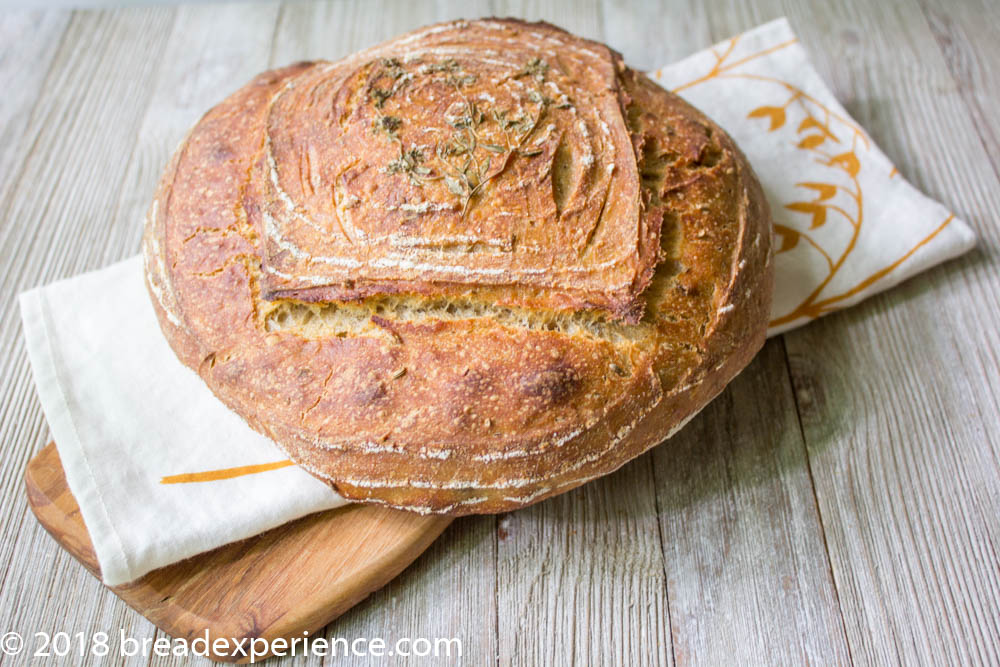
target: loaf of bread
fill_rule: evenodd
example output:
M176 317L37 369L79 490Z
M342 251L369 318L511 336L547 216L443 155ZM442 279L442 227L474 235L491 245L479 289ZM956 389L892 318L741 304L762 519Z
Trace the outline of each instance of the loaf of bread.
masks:
M337 62L302 63L264 73L207 113L185 138L163 175L147 218L143 247L148 288L164 334L181 361L196 371L221 400L346 498L418 511L460 514L508 511L557 494L615 469L669 436L717 395L763 345L772 292L771 223L764 197L751 168L731 139L707 117L623 63L619 53L546 24L493 19L445 23L421 29Z

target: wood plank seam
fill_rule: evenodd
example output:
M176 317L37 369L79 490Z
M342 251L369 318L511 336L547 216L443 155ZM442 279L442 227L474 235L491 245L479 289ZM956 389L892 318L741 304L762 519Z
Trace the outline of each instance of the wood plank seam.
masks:
M808 451L808 447L802 422L801 412L799 403L800 399L794 380L793 372L784 333L780 338L785 375L792 398L796 421L800 436L799 441L808 477L813 503L818 520L818 526L826 562L827 573L832 586L837 612L840 622L840 629L843 635L849 661L854 665L855 663L844 614L838 582L833 570L832 559L826 534L826 528L818 496ZM719 31L709 15L710 30L715 42L729 37L726 30ZM756 17L758 24L763 23L762 17Z
M869 474L881 477L883 482L896 478L891 490L893 496L907 501L905 505L899 504L873 505L870 497L866 500L862 491L861 498L853 500L855 508L867 509L870 515L860 515L861 519L876 520L880 518L900 533L903 541L913 543L916 548L911 555L898 558L898 568L885 569L885 561L877 558L880 545L874 544L875 558L864 552L873 547L864 542L861 556L867 559L866 566L874 573L873 578L877 584L881 584L875 592L883 617L888 619L887 635L895 647L897 656L918 655L927 651L931 645L936 644L941 655L962 656L962 660L968 659L970 650L974 650L978 643L967 638L990 633L978 633L974 621L969 631L970 623L966 618L970 610L978 616L979 608L974 601L985 599L986 595L966 592L966 586L976 586L977 578L967 575L955 576L951 570L956 563L952 541L943 542L934 527L948 521L945 517L953 512L968 512L968 506L962 502L963 494L948 495L947 491L957 492L955 485L945 483L942 494L942 485L934 478L921 481L919 462L915 476L910 455L887 442L884 447L864 437L860 444L862 448L868 448L868 456L879 456L885 460L880 469L874 467L870 462L861 464L862 469L868 468ZM985 145L984 128L976 123L976 114L969 108L968 97L961 96L962 84L953 66L945 76L942 68L934 68L935 59L932 54L930 58L920 58L920 66L942 73L941 80L935 82L934 88L943 92L940 106L928 113L923 113L924 118L933 119L936 114L938 118L947 110L952 118L946 127L959 133L963 123L963 116L967 117L975 131L973 142L977 152L980 145ZM915 429L920 435L933 433L936 429L941 436L940 446L930 446L933 440L928 443L926 456L958 463L946 443L956 436L949 427L944 433L930 420L920 420ZM906 598L927 600L931 605L940 605L944 608L963 609L967 610L956 614L925 614L918 611L908 614L892 608L894 600L898 604ZM907 311L906 304L899 304L898 297L880 296L875 304L868 306L868 313L886 311L891 303L898 310L893 316L906 322ZM944 401L937 387L953 387L952 382L940 385L930 384L926 391L938 401ZM958 83L956 96L961 103L948 104L950 89L949 83ZM926 284L940 284L940 271L920 279ZM912 15L926 12L926 6L922 9L913 6L913 11L907 11L902 7L897 7L898 14ZM840 574L845 577L844 546L843 542L840 546ZM949 198L968 201L963 190L953 190ZM810 441L817 441L816 417L812 416ZM903 388L914 381L917 377L902 378L897 385ZM906 627L906 619L915 620L921 618L925 619L913 624L918 630L911 630ZM854 457L845 453L840 458L849 465L855 465ZM833 507L836 514L836 499L827 495L827 509ZM924 512L931 526L930 530L921 524L921 516ZM849 526L845 533L850 536L858 534L858 528ZM927 500L920 491L921 486L927 487L931 497ZM991 177L996 177L996 164L992 163L988 169ZM890 590L894 584L905 592L898 596ZM919 26L921 20L918 15L915 19L915 34L920 34ZM932 182L942 183L939 176L934 180L934 169L929 169ZM901 431L899 424L894 424L891 416L889 421L894 430ZM979 523L977 526L981 532L988 527L989 523ZM938 635L927 644L925 635L929 631L929 635ZM883 549L884 558L893 558L891 550L887 551ZM840 328L826 329L832 333L843 329L842 318ZM861 536L872 527L862 525ZM938 160L926 159L926 164L936 164ZM901 367L904 373L912 367L908 364ZM957 488L972 488L967 484L960 483ZM961 559L957 564L959 568L965 569ZM877 73L878 69L868 66L868 70ZM933 126L934 120L925 120L928 125ZM964 635L967 641L963 642L957 638ZM929 31L925 30L928 38L934 39ZM938 45L942 47L941 38L936 38ZM905 344L899 356L905 355ZM882 574L879 574L879 561L882 565ZM890 599L885 603L882 598L887 595ZM975 537L966 539L974 544ZM960 472L965 471L959 462ZM890 609L886 609L884 604L890 604ZM977 408L981 403L973 401ZM881 639L882 644L888 643L885 639ZM912 143L914 149L920 144ZM919 121L920 115L913 119ZM907 100L903 100L904 109ZM966 260L966 267L971 263ZM878 129L876 125L870 129ZM858 623L859 628L865 627Z
M84 216L67 207L67 194L40 196L39 191L58 187L60 192L93 178L105 186L109 201L118 194L112 185L102 180L107 170L78 168L53 176L52 166L77 156L68 151L93 146L93 142L73 136L73 130L87 132L91 127L112 137L140 115L146 76L109 80L116 39L128 36L127 30L161 30L171 14L163 9L145 12L120 13L111 21L93 12L68 12L58 43L52 45L52 59L37 69L46 82L25 112L27 120L17 157L8 173L15 175L12 194L4 197L4 236L0 253L4 255L2 279L6 304L13 305L18 291L90 268L105 251L100 240L109 225L90 187L90 194L82 196ZM26 629L50 631L91 627L151 628L143 618L136 625L126 607L108 595L61 551L52 547L49 538L23 508L7 521L9 535L20 535L11 549L4 548L6 571L3 598L14 608L4 614L5 623L22 623ZM24 471L24 463L47 428L33 391L16 308L7 308L0 337L7 342L5 358L7 396L2 415L3 443L9 447L5 470ZM95 85L114 94L104 99L114 101L124 87L132 87L133 100L121 111L111 102L106 115L100 111ZM122 148L94 155L94 159L118 163L128 158L129 138L127 130L114 141ZM47 564L37 582L31 581L35 566L30 554L40 548ZM149 60L155 59L160 39L144 40ZM5 497L15 489L4 474ZM107 128L98 127L103 117L113 118ZM21 502L19 479L16 500ZM127 72L137 69L121 64ZM7 429L17 422L24 426Z
M989 161L996 175L1000 180L1000 161L993 159L988 139L984 133L984 129L978 121L977 117L986 117L984 111L978 101L972 96L968 86L963 85L962 81L959 77L954 60L945 47L945 35L936 26L936 22L932 17L926 0L916 0L927 25L929 31L934 37L948 71L965 105L969 108L970 120L982 144L985 153L992 158ZM973 112L977 110L978 114Z
M833 568L833 563L826 534L826 526L816 487L812 466L807 445L805 430L802 421L800 402L800 397L796 388L791 368L791 364L784 333L780 337L786 373L791 392L804 458L813 500L819 521L819 529L823 545L829 577L833 585L833 589L849 659L852 665L856 664L850 642L846 640L848 633L840 595L840 585Z
M495 636L495 645L499 648L500 634L500 595L499 590L500 586L499 577L500 579L499 557L500 559L499 538L500 524L502 515L495 515L492 517L493 529L493 551L494 559L493 576L494 588L493 592L495 609L498 610L494 617L493 631ZM496 667L501 667L501 659L500 650L498 649L495 656L495 661Z
M36 115L39 111L38 105L51 79L55 74L55 68L58 61L58 51L63 47L66 37L79 10L72 11L69 19L59 36L59 44L49 61L41 84L32 103L24 128L27 129L34 126L34 122ZM7 199L12 196L18 190L30 155L34 150L41 135L40 131L36 132L30 145L24 153L24 158L8 182L4 184L5 194L3 201L0 201L0 210L7 210L8 206ZM13 224L10 228L12 234L14 230Z
M653 488L653 499L656 516L656 526L661 558L661 564L664 580L664 597L667 628L670 640L671 665L677 665L676 650L674 644L673 620L671 615L669 581L666 559L667 559L665 541L661 519L662 511L658 491L660 487L657 479L655 461L650 452L645 457L649 465ZM657 446L670 446L668 441Z
M651 452L646 452L645 457L650 477L652 501L657 535L656 543L659 553L660 571L663 577L662 590L666 628L669 641L669 664L677 665L673 631L673 622L670 609L670 585L666 560L667 556L661 518L661 507L655 470L655 461ZM596 6L596 21L599 40L609 43L608 27L608 8L606 2L599 2ZM662 441L658 446L665 446Z
M271 35L268 59L269 67L276 67L275 61L278 41L278 37L286 12L286 5L283 1L279 7L275 20Z

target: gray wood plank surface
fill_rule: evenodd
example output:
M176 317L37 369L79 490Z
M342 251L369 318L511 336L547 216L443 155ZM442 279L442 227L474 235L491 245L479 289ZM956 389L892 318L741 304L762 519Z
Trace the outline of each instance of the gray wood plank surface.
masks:
M69 559L34 522L23 501L20 477L27 459L49 438L30 380L15 304L16 292L136 253L142 215L164 162L189 125L214 102L266 67L311 58L335 58L425 23L462 16L509 15L548 20L614 46L636 67L652 69L771 18L787 14L822 75L908 178L974 225L984 239L978 251L849 310L774 340L732 386L676 438L603 480L510 516L461 518L403 575L325 630L327 637L460 637L464 664L907 663L997 664L1000 660L1000 420L1000 375L998 369L1000 206L1000 81L995 74L1000 48L992 34L1000 7L985 0L820 3L777 0L649 3L614 0L480 0L428 3L377 0L206 5L75 12L0 13L0 88L11 93L0 103L0 401L0 532L0 631L97 632L156 638L158 632ZM149 664L188 664L159 657ZM322 664L314 657L288 664Z
M68 11L22 11L0 14L0 88L6 92L4 102L0 109L0 202L13 183L12 172L22 161L31 144L24 135L31 111L44 83L61 36L65 32L70 16Z
M653 451L661 532L666 558L671 622L674 632L674 652L678 664L725 664L735 655L745 664L846 664L849 659L847 640L832 576L781 340L772 340L745 371L682 432Z
M781 444L774 456L798 463L759 494L740 495L731 485L742 485L742 477L732 480L696 479L685 485L673 476L684 470L727 469L739 464L732 448L747 438L735 437L736 429L712 431L710 443L703 441L705 434L692 424L673 440L614 475L553 501L512 515L507 539L501 542L499 571L501 660L529 664L568 658L587 665L607 659L619 664L708 662L715 665L732 655L736 647L753 662L784 657L793 662L807 658L822 662L847 661L846 646L801 439L785 436L788 423L798 427L783 353L765 355L754 368L753 379L766 387L762 394L784 396L785 420L756 420L756 407L729 411L722 424L746 424L763 448ZM581 3L566 28L632 50L640 67L655 68L713 42L698 2L690 4L691 13L654 8L652 18L628 8ZM727 543L718 563L732 563L731 576L720 577L722 567L699 569L705 546L733 534L743 534L746 540ZM720 513L700 504L683 513L684 501L703 493L730 504L735 496L758 512ZM677 31L669 41L643 25L648 21L665 21L667 14L682 14L701 28ZM534 626L553 629L541 638L527 631ZM768 555L767 567L758 566L762 550ZM825 632L809 632L814 623L823 625ZM794 548L774 549L773 544L791 544ZM713 599L725 600L714 609Z
M3 232L0 236L0 303L0 339L3 399L0 403L0 441L4 445L0 469L0 492L5 510L0 517L0 566L4 575L0 589L0 627L31 638L35 632L125 633L132 636L148 636L156 628L112 596L42 531L25 505L21 476L29 456L48 441L48 431L32 388L16 307L16 294L24 289L104 265L109 247L117 247L128 229L108 222L119 196L122 180L149 97L149 80L155 75L174 14L172 8L136 11L74 13L61 41L43 31L35 33L27 25L19 40L55 40L50 67L35 74L45 79L21 136L30 144L0 207ZM140 656L132 664L146 664Z
M984 237L980 250L852 309L786 335L796 396L853 659L860 662L988 664L997 662L998 625L997 492L1000 485L997 451L996 323L1000 314L997 309L996 213L1000 186L969 112L919 5L902 1L891 3L841 3L836 6L759 2L749 12L742 3L716 15L721 34L728 34L786 12L822 72L850 111L917 186L948 203Z

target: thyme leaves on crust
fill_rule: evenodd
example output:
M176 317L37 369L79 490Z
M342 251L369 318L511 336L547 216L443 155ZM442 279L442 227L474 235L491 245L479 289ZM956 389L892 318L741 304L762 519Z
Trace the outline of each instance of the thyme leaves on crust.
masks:
M383 133L392 140L399 138L396 133L402 124L402 120L395 116L378 114L373 121L373 132L377 134Z
M400 156L387 164L386 169L387 173L394 174L405 174L408 178L411 184L418 186L422 186L425 179L432 174L431 170L423 165L424 157L422 150L415 147L404 151L400 143Z
M453 58L449 57L437 63L430 63L424 66L422 70L426 73L454 72L460 69L459 63Z
M541 96L531 100L539 106L533 115L523 113L513 119L509 118L509 112L505 110L493 110L490 115L504 137L505 144L482 142L478 132L488 117L472 102L466 100L466 113L453 123L454 130L449 141L438 143L437 156L446 169L445 182L449 191L462 199L462 217L464 218L474 198L490 182L504 171L515 154L525 157L537 156L543 152L541 148L535 147L525 149L524 145L537 128L548 104L547 98ZM482 159L475 153L479 147L492 154ZM494 158L499 161L499 169L493 169Z
M536 79L540 83L544 82L545 76L548 71L549 66L547 62L535 56L527 62L520 72L517 73L514 78L521 78L526 76L530 76Z
M551 101L540 91L549 65L539 58L532 58L516 76L530 75L539 83L539 89L530 91L527 98L538 107L536 113L531 116L522 113L515 119L509 118L509 110L490 109L490 116L496 123L504 136L505 144L482 141L478 132L487 119L487 114L465 95L462 89L469 77L455 78L455 68L450 69L448 82L453 86L464 102L464 113L450 122L454 130L449 141L439 144L436 151L439 159L446 167L445 183L449 191L462 199L462 218L464 219L475 196L491 181L504 171L514 153L527 157L540 154L542 150L536 147L525 152L523 146L534 132ZM493 155L482 160L475 154L479 146ZM500 161L499 169L492 170L494 156ZM461 158L460 167L455 158Z
M384 69L387 75L394 79L401 79L406 73L398 59L393 57L379 59L379 63Z
M405 70L397 58L382 58L378 60L379 67L369 81L369 95L373 102L375 114L372 124L374 134L383 134L391 141L397 144L399 149L398 157L388 163L384 169L389 174L405 174L412 185L421 186L432 173L430 169L424 165L425 158L421 149L417 147L405 148L397 132L403 125L402 119L396 116L382 113L385 102L412 78ZM388 78L394 81L392 88L386 90L373 84L383 78Z
M402 121L398 117L378 114L373 122L373 132L377 134L384 134L393 142L397 144L399 152L397 157L386 164L383 170L390 174L403 174L407 177L411 185L422 187L426 181L435 179L431 169L425 165L425 157L421 147L413 147L406 149L396 131L402 126Z
M395 58L382 58L377 61L379 66L368 80L368 94L376 109L382 109L385 103L389 99L408 83L412 76L406 72L399 60ZM384 79L388 79L392 83L388 88L376 85Z
M445 116L452 130L448 137L437 142L433 151L440 168L433 170L428 166L422 147L405 148L398 132L404 123L399 117L382 113L385 103L412 78L397 58L382 58L369 81L368 89L374 108L373 133L384 135L399 146L399 155L382 169L389 174L405 174L412 185L419 186L430 180L442 180L447 190L462 201L461 218L465 218L474 199L491 181L504 172L513 156L534 157L544 152L540 146L526 146L547 110L554 102L542 92L549 65L538 57L530 59L512 78L531 77L538 85L527 93L527 100L535 110L522 110L515 116L508 109L482 108L483 98L477 102L469 99L465 89L477 82L477 76L464 70L461 64L453 58L422 65L418 73L436 75L460 97L461 111ZM488 123L496 124L485 142L482 135ZM387 78L394 82L389 89L376 84ZM498 135L504 139L502 143L497 140Z
M412 185L422 186L425 179L431 176L431 170L424 165L425 158L422 150L418 147L404 148L403 144L397 133L402 124L402 120L396 116L386 115L376 112L376 116L373 120L373 133L378 134L383 134L399 146L399 156L388 163L384 170L391 174L405 174Z
M464 73L460 64L453 58L448 58L438 63L431 63L424 66L421 71L428 74L444 73L446 83L457 88L474 84L477 80L477 75L469 73Z

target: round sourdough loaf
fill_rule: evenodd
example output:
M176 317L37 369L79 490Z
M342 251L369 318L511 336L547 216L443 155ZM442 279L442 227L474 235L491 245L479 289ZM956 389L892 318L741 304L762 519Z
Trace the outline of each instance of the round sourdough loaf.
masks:
M182 362L196 370L220 399L346 498L424 512L477 513L513 510L604 475L668 437L719 393L763 345L772 292L771 223L764 197L749 164L728 136L700 112L624 65L618 53L550 26L505 19L444 23L410 33L337 62L301 63L262 74L206 114L189 133L165 171L147 218L144 245L147 284L163 331Z

